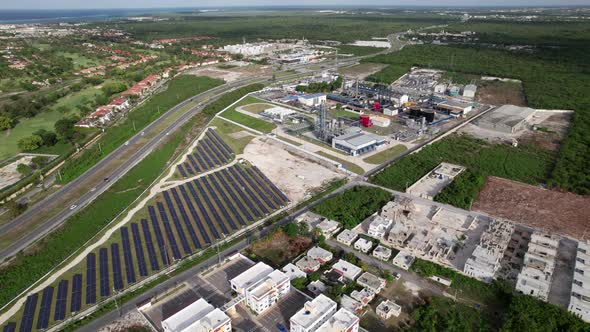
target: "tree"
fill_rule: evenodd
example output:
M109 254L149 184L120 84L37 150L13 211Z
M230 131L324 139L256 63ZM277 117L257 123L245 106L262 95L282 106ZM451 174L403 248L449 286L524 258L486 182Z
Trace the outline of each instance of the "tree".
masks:
M101 89L105 96L109 97L114 94L121 92L127 89L127 85L121 82L113 82L111 83L107 83L102 85Z
M389 270L383 270L382 275L382 277L388 282L393 282L394 280L394 278L392 274Z
M339 284L335 284L327 290L327 296L334 300L338 302L338 301L344 292L344 288L343 285Z
M43 144L43 140L40 136L36 135L31 135L33 136L26 137L19 140L17 144L20 150L25 151L33 151L37 149Z
M32 171L32 170L31 166L25 163L21 163L17 165L17 173L18 171L21 175L25 176L29 175Z
M41 156L37 156L33 158L32 159L31 161L35 167L36 168L38 169L41 168L47 164L48 158L46 157Z
M289 223L283 227L283 230L288 237L292 238L297 237L299 233L299 229L296 223Z
M14 123L13 119L7 116L0 116L0 131L3 130L9 129L13 127Z
M65 141L72 139L74 135L75 131L74 125L75 121L73 121L73 119L64 118L59 120L54 124L55 131L59 134L61 139Z
M301 277L291 280L291 285L297 289L300 290L304 290L306 286L307 280L308 279L304 277Z
M41 137L43 141L43 145L48 146L52 146L56 144L57 142L57 136L54 132L48 131L44 129L40 129L33 134Z
M27 208L27 204L25 203L19 203L14 200L10 200L12 201L8 201L5 205L5 208L9 211L10 217L15 218L24 212Z
M320 280L321 276L321 273L317 271L316 271L314 272L313 272L308 276L311 281L316 281Z

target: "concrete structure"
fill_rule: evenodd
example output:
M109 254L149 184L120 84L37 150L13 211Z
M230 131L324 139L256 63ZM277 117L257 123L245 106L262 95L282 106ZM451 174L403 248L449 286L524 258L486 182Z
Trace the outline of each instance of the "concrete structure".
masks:
M587 242L579 242L576 254L576 259L574 271L570 303L569 302L568 310L585 321L590 323L590 243L586 241Z
M327 238L332 236L339 231L340 227L340 224L336 221L325 218L317 226L325 237Z
M267 109L265 110L260 114L262 115L281 122L288 116L292 114L297 113L293 110L288 108L278 106Z
M399 248L405 246L410 237L413 233L414 228L409 224L398 221L393 224L393 226L389 232L387 238L387 243L394 246Z
M398 109L394 109L386 108L383 110L383 114L386 115L390 116L394 116L398 115L399 112Z
M389 300L387 300L382 302L377 306L376 311L377 314L381 319L386 320L393 316L398 317L401 313L401 306Z
M338 235L336 239L337 241L346 245L351 246L354 241L358 238L358 234L355 232L351 230L345 229Z
M355 243L354 246L355 249L360 251L364 253L368 253L371 249L373 247L373 243L370 241L363 238L359 238Z
M260 262L230 281L232 290L236 291L238 295L244 297L246 305L255 312L259 314L265 311L289 293L291 284L289 276L281 271L274 270L269 266Z
M477 88L477 86L473 84L467 84L469 85L465 85L463 89L463 97L470 98L474 98Z
M295 263L296 267L297 267L306 273L311 273L317 271L318 271L321 266L320 262L308 256L304 256Z
M337 310L337 305L334 301L322 294L320 294L314 299L305 303L303 308L290 318L290 332L314 332L334 314Z
M386 235L393 223L393 221L380 215L376 215L373 219L369 226L367 234L372 237L379 239L384 239Z
M440 94L444 94L446 91L447 85L442 83L440 84L435 85L434 90L434 92Z
M372 123L376 126L382 127L386 127L390 126L391 122L391 121L389 118L377 116L372 116L371 119Z
M532 118L535 112L535 110L531 108L511 105L504 105L484 115L476 121L477 126L482 128L510 134L517 132L527 127L528 123Z
M168 318L162 321L162 326L165 332L191 332L195 331L204 332L231 332L231 320L224 312L219 309L215 308L204 299L199 299Z
M373 292L365 288L361 289L363 290L357 291L359 290L355 290L351 293L350 297L361 303L363 307L369 304L374 298L376 294Z
M470 276L481 280L485 282L491 282L495 274L500 268L500 262L509 243L514 229L514 225L508 221L494 220L488 225L486 230L481 236L479 245L476 247L471 256L466 262L464 269L464 273Z
M425 175L406 190L407 193L424 198L432 200L443 189L454 180L456 176L465 170L465 167L444 162L442 162L430 172Z
M547 301L551 284L553 271L555 267L555 261L559 244L558 237L543 233L535 232L531 236L527 251L524 258L524 266L518 276L517 280L516 289L524 294L533 296L545 301Z
M382 278L376 276L368 272L364 272L358 279L357 282L360 286L364 287L377 294L386 286L386 280Z
M321 105L322 103L326 102L327 98L326 94L320 93L317 93L313 94L308 94L300 95L298 98L299 103L306 106L311 107L317 107Z
M399 251L392 261L392 264L397 266L405 270L409 270L415 259L415 257L407 252L403 251Z
M378 245L373 251L372 255L377 258L382 260L386 261L390 259L392 254L392 250L391 249L381 245Z
M355 265L341 259L338 262L332 266L332 271L335 272L340 275L349 280L353 281L361 274L362 270L362 269Z
M332 147L344 151L353 156L361 155L375 150L385 144L385 140L380 137L373 134L364 132L358 128L352 128L348 133L332 138Z
M308 284L307 289L309 291L316 296L317 296L327 290L327 286L321 281L319 279Z
M436 107L437 109L455 117L465 116L472 111L473 107L472 105L462 102L454 100L446 100L437 104Z
M358 315L360 315L361 314L363 309L363 305L358 301L354 299L347 295L342 295L340 302L341 308L347 309L348 310Z
M325 322L318 328L317 332L359 332L359 324L360 320L355 314L344 308L340 308L328 321Z
M327 262L333 259L333 255L332 252L316 246L308 250L307 255L309 257L321 263L322 264Z
M288 263L288 264L284 266L281 270L283 272L287 275L289 276L290 280L291 280L307 276L308 275L292 263Z

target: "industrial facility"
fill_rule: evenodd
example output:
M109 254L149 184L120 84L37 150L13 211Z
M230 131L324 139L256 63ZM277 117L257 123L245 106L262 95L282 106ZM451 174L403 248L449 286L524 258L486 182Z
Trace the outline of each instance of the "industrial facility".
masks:
M504 105L484 115L476 121L477 126L486 129L497 131L503 133L513 134L523 129L525 129L535 112L535 110L527 107L522 107L511 105Z

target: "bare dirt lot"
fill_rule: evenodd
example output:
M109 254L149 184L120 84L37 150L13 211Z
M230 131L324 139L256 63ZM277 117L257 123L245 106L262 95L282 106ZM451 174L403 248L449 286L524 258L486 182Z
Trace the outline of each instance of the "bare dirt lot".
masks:
M201 76L205 76L218 79L222 79L228 82L236 81L236 80L256 75L266 74L272 72L272 67L252 64L248 64L250 65L231 67L233 68L225 68L217 66L209 66L201 68L194 69L190 71L190 74Z
M526 100L521 83L494 81L484 81L478 88L476 100L482 103L496 105L510 104L520 106L527 106Z
M495 177L489 177L485 186L473 206L473 210L487 213L495 216L509 219L533 227L583 240L590 236L590 223L587 222L590 215L590 197L548 190L533 186Z
M532 144L551 151L558 151L560 143L565 136L573 113L554 113L538 124L539 130L533 131L527 131L519 137L520 143Z
M347 78L359 79L363 79L370 75L375 73L386 67L386 65L374 63L363 63L339 69L339 73L347 76Z
M325 182L337 178L344 177L335 170L329 168L309 159L303 152L300 154L295 154L284 149L284 145L266 137L260 137L253 140L245 147L243 157L259 168L277 187L287 195L292 202L298 202L304 199L306 195L311 193Z
M278 231L272 235L269 239L261 240L253 244L249 250L275 267L281 267L289 261L296 257L311 246L311 238L299 236L294 238L290 238L282 231Z

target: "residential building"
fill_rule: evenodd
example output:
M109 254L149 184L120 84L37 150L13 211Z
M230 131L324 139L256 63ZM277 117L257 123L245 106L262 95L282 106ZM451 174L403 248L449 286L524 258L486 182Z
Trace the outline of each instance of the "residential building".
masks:
M165 332L190 332L194 331L205 332L231 332L231 320L224 312L219 309L215 308L204 299L199 299L168 318L162 321L162 326Z
M364 306L368 305L374 298L375 297L375 293L365 288L364 287L361 291L355 290L352 292L350 296L357 301L358 301Z
M364 272L357 280L357 282L360 286L364 287L377 294L386 286L386 280L382 278L376 276L368 272Z
M400 251L394 258L392 261L393 265L397 266L405 270L409 270L415 259L415 257L409 253L405 251Z
M338 235L336 239L337 241L346 245L351 246L353 242L357 239L358 235L357 233L351 230L345 229L339 234Z
M411 224L396 221L393 226L389 232L387 239L387 243L398 248L401 248L405 246L412 235L414 233Z
M332 141L332 147L343 151L353 156L361 155L375 150L385 144L385 140L379 136L369 133L367 133L358 128L351 128L347 133L333 138Z
M559 241L558 237L547 234L535 232L531 236L527 251L524 258L524 265L517 279L516 289L524 294L533 296L547 302L552 279L553 271L555 267L555 263Z
M350 311L358 315L360 315L362 312L364 306L358 301L352 298L347 295L342 295L340 302L341 307Z
M369 226L368 232L367 232L369 236L379 239L383 239L392 225L393 221L380 215L376 215L373 219Z
M354 313L344 308L340 308L336 313L320 326L317 332L358 332L360 320Z
M298 260L295 264L298 268L306 273L311 273L317 271L318 271L321 266L320 262L314 259L309 256L303 256L302 258Z
M585 321L590 323L590 243L586 241L584 242L579 242L576 253L576 257L571 294L568 310Z
M246 305L255 312L259 314L265 311L289 293L290 289L290 279L288 275L280 271L273 269L264 263L260 262L236 277L230 281L231 287L240 296L244 296Z
M312 281L312 282L308 284L307 288L310 292L316 296L317 296L325 291L326 291L327 287L322 281L318 280L314 281Z
M359 238L354 244L354 248L364 253L368 253L371 249L373 247L373 243L370 241L363 238Z
M317 226L325 237L328 238L338 232L340 228L340 224L336 221L325 218L324 218Z
M372 255L377 258L382 260L386 261L390 259L392 254L392 250L391 249L381 245L380 245L376 248L374 249Z
M122 97L114 99L108 104L108 106L117 111L121 111L126 109L130 106L127 98L123 98Z
M307 255L308 256L318 261L323 264L333 259L333 253L329 251L320 247L316 246L308 250Z
M280 270L289 276L290 280L291 280L307 276L308 275L292 263L289 263Z
M337 311L337 304L333 300L322 294L321 294L312 300L305 303L303 308L290 318L290 332L314 332Z
M350 280L353 281L361 274L362 270L361 268L355 265L341 259L337 262L337 263L332 266L332 270L345 278Z
M480 242L466 262L464 268L464 273L470 276L481 280L485 282L491 282L495 274L500 268L500 262L509 243L515 226L512 223L498 220L493 220L488 226L486 230L481 237Z
M385 300L378 305L376 309L376 312L379 317L384 320L388 319L392 316L398 317L401 313L401 306L400 306L394 302L389 300Z
M247 270L236 277L230 280L230 284L233 291L235 291L239 295L245 295L246 290L250 287L255 284L273 271L273 268L262 262L259 262Z

